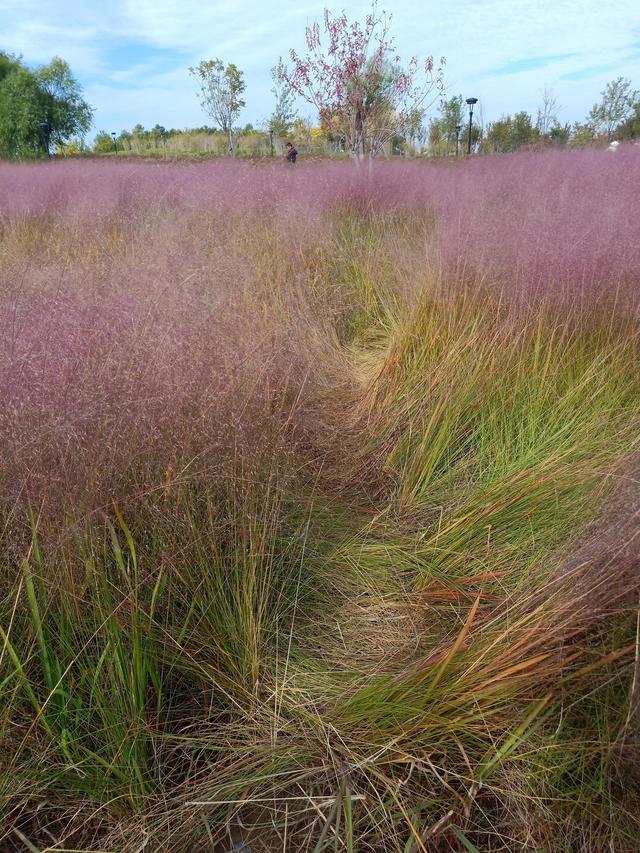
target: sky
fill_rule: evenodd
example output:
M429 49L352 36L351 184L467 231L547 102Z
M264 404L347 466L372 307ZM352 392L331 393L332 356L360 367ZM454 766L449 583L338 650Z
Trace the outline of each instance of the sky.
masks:
M246 0L69 0L0 0L0 50L21 55L30 66L46 63L55 55L67 60L95 113L91 139L98 130L119 131L140 123L149 128L156 124L180 129L210 123L200 106L196 82L187 71L203 59L220 58L243 69L247 86L240 124L264 125L273 109L270 70L281 55L287 61L291 47L304 54L306 26L322 19L324 6L362 21L371 7L370 2L347 2ZM485 123L523 109L535 116L545 88L553 90L560 106L558 117L562 123L583 120L607 82L618 76L629 77L640 90L640 2L634 0L455 0L379 0L379 7L392 15L391 31L398 54L407 61L412 55L446 57L445 80L447 94L479 97L480 117ZM298 113L314 120L314 108L301 101ZM437 114L437 102L430 113Z

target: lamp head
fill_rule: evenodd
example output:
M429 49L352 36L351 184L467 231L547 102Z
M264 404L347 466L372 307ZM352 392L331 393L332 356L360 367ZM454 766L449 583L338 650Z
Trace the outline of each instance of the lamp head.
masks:
M466 99L466 103L470 105L473 105L477 103L478 102L478 98L475 97L471 97Z

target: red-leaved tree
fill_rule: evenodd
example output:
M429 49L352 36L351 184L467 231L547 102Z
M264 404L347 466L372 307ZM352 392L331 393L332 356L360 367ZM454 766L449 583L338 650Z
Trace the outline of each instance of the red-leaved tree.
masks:
M403 135L407 127L420 118L441 92L444 58L436 69L432 56L421 62L414 56L404 67L389 35L391 16L378 12L375 1L364 23L349 22L344 12L335 17L325 8L323 30L317 22L306 29L307 55L301 56L293 49L290 53L293 69L282 67L282 76L294 91L317 108L322 125L341 136L353 157L376 156L395 135Z

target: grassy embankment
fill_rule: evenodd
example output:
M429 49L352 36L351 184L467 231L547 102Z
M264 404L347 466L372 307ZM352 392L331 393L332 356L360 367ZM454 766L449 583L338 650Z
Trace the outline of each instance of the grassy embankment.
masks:
M640 426L637 289L640 279L637 184L640 157L588 153L490 159L453 169L393 165L368 172L337 165L294 171L229 164L195 167L94 163L2 168L1 273L0 480L3 603L0 615L1 850L227 850L242 839L251 850L512 851L637 850L639 836L637 607L640 582L633 542L633 466Z

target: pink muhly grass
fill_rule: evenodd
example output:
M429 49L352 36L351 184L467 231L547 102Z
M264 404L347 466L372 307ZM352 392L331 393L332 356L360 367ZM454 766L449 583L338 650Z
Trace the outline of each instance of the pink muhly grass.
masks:
M57 222L128 221L149 206L176 213L267 214L280 219L317 225L317 217L334 206L380 211L434 212L437 224L429 256L440 259L446 270L470 273L525 293L562 289L575 294L607 287L627 287L640 276L640 244L637 237L640 203L636 190L640 179L640 154L635 146L622 147L614 158L602 151L554 151L485 157L458 163L438 165L422 162L376 162L369 168L340 163L281 169L278 164L250 164L238 161L192 165L183 164L73 161L44 165L0 165L0 224L17 218L43 217Z
M622 148L615 157L595 152L552 152L438 165L416 162L284 167L231 162L197 165L91 161L0 167L0 506L5 564L5 637L16 679L4 713L12 766L9 825L43 846L42 822L75 848L86 844L89 811L103 823L88 843L107 849L140 850L140 829L178 853L202 844L204 826L213 844L264 816L260 809L239 812L239 800L268 802L277 828L290 831L288 801L333 799L352 848L414 850L413 839L440 846L465 813L465 832L493 819L500 796L529 812L540 801L548 827L563 826L563 804L541 795L539 760L556 753L580 779L611 749L572 709L608 680L622 677L636 647L605 623L637 592L637 551L613 561L593 543L576 564L549 551L574 534L591 482L605 480L636 439L637 383L628 357L636 343L633 317L620 333L598 315L598 297L617 293L636 307L640 267L637 151ZM320 849L332 823L303 803L291 845ZM585 303L596 320L574 333L568 318L535 304L558 295ZM512 798L508 774L517 763L527 798ZM502 317L500 300L484 288L533 311ZM539 732L543 747L526 758L519 744ZM106 782L98 799L81 769ZM633 537L635 516L611 535ZM121 781L108 774L129 752ZM135 777L145 798L134 797Z
M47 265L46 273L30 268L22 279L6 288L0 313L0 438L4 452L0 468L0 498L5 510L14 505L50 503L88 511L155 490L174 476L190 479L219 476L239 459L253 465L276 438L306 387L311 392L313 347L290 319L267 316L258 299L243 292L243 266L232 257L211 260L205 272L193 257L180 256L176 244L138 246L134 257L112 257L104 268L101 263L71 271L56 263Z
M640 156L634 148L622 148L614 158L602 152L563 151L484 158L448 165L376 162L371 169L341 163L290 169L232 161L192 165L156 163L73 161L41 165L0 165L0 226L8 239L31 231L32 255L18 249L4 258L0 310L0 436L6 449L1 474L5 501L32 491L31 500L57 488L91 488L104 497L126 471L152 466L158 471L188 458L213 458L218 448L242 445L237 431L265 432L258 411L269 411L272 396L290 383L291 395L327 385L323 370L313 356L313 347L332 348L322 330L342 298L335 289L324 299L322 316L309 300L305 253L330 239L325 224L337 212L385 221L385 216L422 217L428 224L425 246L411 247L409 262L418 273L405 287L416 291L430 266L446 281L462 277L503 290L506 299L563 294L586 297L618 291L635 303L640 272L640 243L638 239Z

